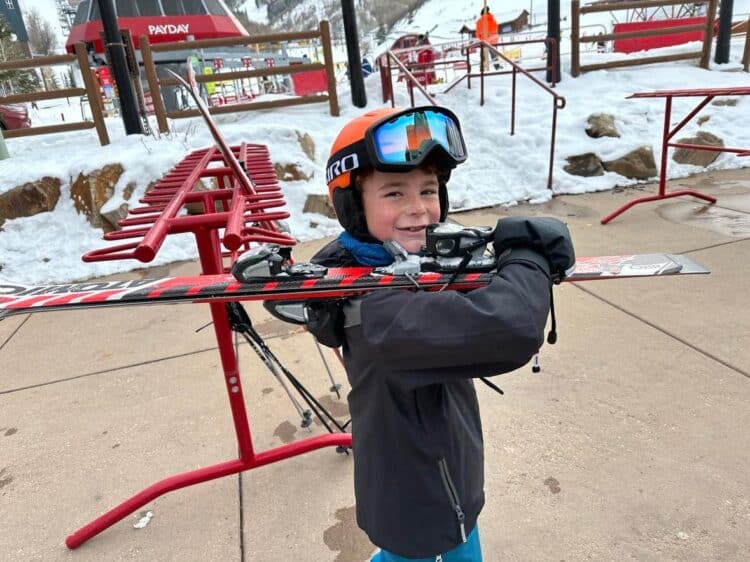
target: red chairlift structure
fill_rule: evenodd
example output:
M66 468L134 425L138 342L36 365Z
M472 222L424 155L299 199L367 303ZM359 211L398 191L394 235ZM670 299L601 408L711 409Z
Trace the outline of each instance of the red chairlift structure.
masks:
M114 0L115 8L120 29L129 29L134 38L147 34L152 44L167 42L243 36L248 36L247 32L222 0ZM103 46L101 36L103 29L97 0L83 0L79 5L66 45L66 50L72 54L74 44L81 41L90 46L94 52L103 53Z

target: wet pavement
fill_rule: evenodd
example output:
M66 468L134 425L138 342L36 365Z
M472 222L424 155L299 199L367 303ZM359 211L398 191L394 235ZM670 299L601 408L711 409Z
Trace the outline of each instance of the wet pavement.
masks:
M487 503L480 520L485 560L750 560L750 489L746 482L750 458L750 330L748 264L750 253L750 170L706 174L669 183L668 190L688 186L719 197L711 207L686 197L636 206L604 227L598 219L633 198L655 192L653 185L601 193L558 197L545 205L492 208L450 215L461 224L494 224L502 215L554 215L569 223L579 255L663 252L682 253L711 269L711 275L564 284L556 289L559 342L541 349L542 373L532 374L529 366L495 380L506 393L502 398L484 387L477 388L484 424ZM63 545L64 536L139 490L168 475L235 458L236 444L212 330L195 331L210 320L205 306L182 305L48 313L0 321L0 560L234 560L246 562L318 561L361 562L375 549L356 525L351 458L326 449L161 496L72 552ZM319 423L305 429L282 386L244 343L238 355L255 449L261 451L325 431ZM255 325L285 366L342 422L347 419L346 401L329 390L331 383L309 334L271 318L256 302L246 306ZM335 379L346 386L345 374L330 350L323 351ZM195 273L198 265L189 262L162 269L159 274ZM305 261L325 240L295 248L296 259Z

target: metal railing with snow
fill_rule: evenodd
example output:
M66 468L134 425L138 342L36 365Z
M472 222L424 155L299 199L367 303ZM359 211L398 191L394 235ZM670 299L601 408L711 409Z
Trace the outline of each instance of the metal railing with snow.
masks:
M565 98L531 74L531 72L546 70L552 77L557 75L555 66L556 56L547 56L548 64L542 67L525 69L498 49L510 46L539 43L545 44L547 51L554 54L558 46L554 38L548 37L541 40L533 40L506 42L493 44L483 41L476 41L461 44L460 52L464 59L432 59L426 62L408 61L408 54L417 51L432 50L436 45L424 45L396 51L388 50L377 59L380 70L383 101L391 100L391 106L395 105L393 79L393 70L399 70L399 77L403 77L409 92L411 106L414 106L414 88L418 89L432 104L436 104L435 98L426 90L427 83L433 83L425 80L436 67L450 65L456 70L462 71L442 93L447 93L464 80L467 80L467 87L471 90L471 77L480 77L480 105L484 105L484 76L512 74L511 123L510 135L515 135L516 91L517 73L524 75L552 96L553 102L551 141L547 188L552 190L554 152L556 136L557 110L565 107ZM484 59L486 50L510 66L510 70L497 70L484 72ZM480 71L472 74L470 54L475 50L480 50ZM455 66L458 61L462 63L460 67Z
M750 149L671 142L672 138L704 107L717 96L741 96L750 95L750 87L730 87L728 88L679 90L669 90L649 92L634 93L627 99L660 98L665 98L665 109L662 144L661 160L659 176L659 187L657 195L638 198L631 201L601 219L601 223L606 224L618 216L637 204L682 196L692 196L712 204L718 200L714 197L692 190L680 190L666 193L666 184L667 158L669 147L718 152L730 152L742 156L750 156ZM700 97L704 98L693 110L674 127L670 128L672 101L676 97L680 98L691 97Z

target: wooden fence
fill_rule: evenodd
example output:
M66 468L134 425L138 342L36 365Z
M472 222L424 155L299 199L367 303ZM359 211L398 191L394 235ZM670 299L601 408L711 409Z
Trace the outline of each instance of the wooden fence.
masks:
M699 58L701 68L708 68L713 34L713 29L716 12L717 0L696 0L694 4L707 4L707 13L705 23L651 29L628 32L580 36L580 17L585 14L599 12L612 12L630 9L661 7L684 4L685 0L646 0L600 3L580 7L580 0L572 0L571 5L571 73L574 78L584 72L596 70ZM703 31L703 48L699 51L656 56L629 57L625 60L611 61L603 63L584 65L580 65L580 43L593 42L597 43L616 40L690 32L692 31Z
M244 37L165 43L151 45L147 36L141 36L138 40L155 113L160 131L164 133L168 132L167 117L174 119L199 116L198 109L189 109L166 112L161 91L162 86L176 86L179 82L174 78L158 78L153 53L160 52L195 50L205 48L226 47L300 40L320 39L322 46L324 62L271 67L260 69L231 71L218 74L203 75L196 74L195 79L196 83L205 83L282 75L290 75L301 72L325 70L327 81L327 94L301 96L265 102L241 103L210 107L210 113L215 114L257 110L322 102L328 101L331 115L339 116L339 109L331 47L329 25L328 21L322 20L317 31L312 31L254 35Z
M27 69L52 65L78 62L84 82L84 88L70 88L0 97L0 104L10 104L81 96L86 95L90 104L93 121L72 122L55 125L49 125L3 131L3 137L7 139L21 137L96 128L99 139L101 145L106 145L110 142L104 121L101 98L98 86L90 69L85 46L82 42L74 45L75 54L55 55L30 59L21 59L0 63L0 71Z

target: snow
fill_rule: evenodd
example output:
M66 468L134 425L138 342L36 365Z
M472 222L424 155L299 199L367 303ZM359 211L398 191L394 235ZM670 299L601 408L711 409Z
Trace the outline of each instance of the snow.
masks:
M267 24L268 22L266 6L264 5L260 7L256 6L256 0L247 0L240 6L239 11L244 11L247 15L249 20L260 23Z
M79 257L85 252L108 245L82 215L77 215L70 198L70 186L77 176L119 161L125 169L106 208L114 208L123 202L123 192L129 183L136 188L130 201L137 201L149 186L191 151L213 144L205 126L198 118L170 121L170 133L126 137L120 117L106 119L111 145L101 148L94 130L6 140L11 158L0 162L0 194L46 175L61 179L61 197L54 212L6 221L0 232L0 282L37 283L68 282L196 257L195 242L190 235L170 236L153 262L146 264L131 260L83 264ZM563 56L563 78L555 91L566 98L566 108L559 110L554 166L553 193L585 193L638 183L613 173L587 179L564 173L565 157L593 151L603 159L614 159L642 145L650 145L658 162L663 124L664 99L625 99L634 92L713 87L750 87L750 74L738 71L743 44L738 36L733 42L729 63L703 70L693 61L591 72L574 79L569 75L569 60ZM478 80L469 91L463 84L437 99L455 111L461 120L469 153L467 162L454 171L449 186L452 210L526 201L541 202L551 198L547 183L552 98L524 77L518 77L516 135L510 136L510 76L487 77L484 106L480 106ZM309 181L280 181L292 217L288 222L294 236L305 241L339 232L337 221L301 211L308 193L326 194L324 171L329 147L342 125L365 110L353 107L347 87L339 85L340 117L330 117L327 103L214 117L229 144L244 142L267 144L273 162L292 163L313 176ZM750 96L738 98L736 106L708 106L699 114L710 119L699 127L695 118L678 136L704 130L720 137L728 147L750 147L750 127L739 126L750 114ZM456 41L461 24L471 24L482 3L431 0L417 13L409 31L429 30L438 22L444 22L432 34ZM30 114L35 125L81 120L81 107L73 99L43 101ZM587 116L597 112L612 113L622 137L591 139L584 132ZM708 169L749 168L750 159L723 152ZM368 110L382 106L379 74L374 74L366 79ZM691 98L674 100L672 124L677 123L701 99ZM703 170L669 161L668 178L683 177ZM316 144L314 159L309 159L299 145L298 134L308 133ZM493 9L499 18L516 14L509 6L528 9L529 1L503 2L503 11ZM410 100L402 82L397 85L396 105L407 106ZM588 53L584 57L598 62L621 55ZM735 1L735 14L748 12L750 0ZM695 44L659 51L668 52L697 50ZM546 3L534 2L535 13L547 7ZM417 104L428 103L415 92Z
M142 515L137 522L133 524L133 529L142 529L146 527L149 523L153 516L154 515L152 511L148 511L144 513L142 511Z

